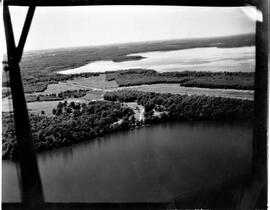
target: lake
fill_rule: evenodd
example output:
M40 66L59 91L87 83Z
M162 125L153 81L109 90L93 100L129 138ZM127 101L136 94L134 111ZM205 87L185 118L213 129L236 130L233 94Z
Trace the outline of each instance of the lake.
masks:
M58 73L67 74L72 74L88 72L97 72L114 71L124 69L144 68L153 69L159 72L182 71L188 70L189 71L209 71L213 72L222 71L235 72L239 71L246 72L255 72L255 46L250 47L224 48L211 47L195 48L182 50L166 51L160 51L131 54L132 55L139 55L147 58L144 59L120 62L106 61L100 61L92 62L86 65L77 68L61 71Z
M52 151L38 154L38 161L46 202L154 202L169 201L180 195L209 187L250 171L251 164L252 126L247 124L228 122L191 121L189 122L178 122L158 124L138 129L118 132L101 137L95 141L91 141ZM2 161L2 196L3 202L14 202L20 200L19 195L18 182L15 163L8 161Z

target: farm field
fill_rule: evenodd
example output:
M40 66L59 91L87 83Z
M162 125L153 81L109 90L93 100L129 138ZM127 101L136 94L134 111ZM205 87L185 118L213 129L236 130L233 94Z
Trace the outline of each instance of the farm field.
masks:
M151 85L145 85L122 88L125 89L129 89L143 91L147 92L168 93L174 94L195 95L202 95L220 97L235 98L253 100L254 96L254 91L247 90L243 90L223 89L218 89L202 88L186 87L182 87L177 84L155 84Z
M104 91L98 90L92 90L88 91L86 95L84 97L80 98L80 99L88 101L97 100L103 100L103 97Z
M65 100L70 101L77 101L88 102L92 100L103 100L103 93L118 90L122 90L126 89L142 91L147 92L166 93L188 95L202 95L218 97L236 98L241 99L254 100L254 91L250 90L244 90L222 89L199 88L191 87L182 87L178 84L153 84L151 85L145 85L125 87L106 88L108 89L103 88L97 89L90 87L88 88L90 89L84 97L78 98L70 98ZM53 108L55 108L60 101L44 101L42 102L35 102L27 103L29 111L37 113L41 113L41 111L45 111L45 113L51 114ZM48 86L50 89L40 93L38 93L42 95L54 93L58 93L62 91L78 89L84 89L81 87L75 86L71 84L59 83L61 84L52 84ZM6 97L2 99L2 112L9 112L12 108L12 101ZM88 80L92 80L89 77Z
M48 88L42 92L35 92L30 94L38 95L55 94L69 90L77 90L82 89L86 89L88 88L74 86L74 85L67 84L66 82L60 82L56 84L50 84L46 87Z
M107 81L104 74L99 75L101 76L96 76L85 78L79 78L71 80L67 80L64 82L60 82L56 84L48 84L47 89L41 92L34 92L30 94L39 95L54 94L58 94L58 93L70 90L78 90L82 89L87 90L85 89L100 90L101 90L113 88L119 87L118 86L115 81Z
M67 85L71 85L74 87L91 88L103 89L114 88L118 87L117 82L113 80L114 81L108 81L104 78L106 77L105 74L101 74L98 76L86 78L77 78L72 80L68 80L66 81Z
M113 85L114 80L112 81L106 81L105 75L99 75L101 76L75 80L77 85L81 87L85 86L91 89L99 89L100 93L110 91L126 89L131 89L149 92L166 93L176 94L199 95L203 95L220 97L224 97L239 98L253 100L254 91L250 90L245 90L223 89L200 88L192 87L183 87L178 84L170 84L164 83L160 84L142 85L133 86L125 87L117 87L117 84ZM70 80L66 82L71 86L75 84L69 81ZM93 94L93 90L87 94L88 95ZM84 98L89 99L86 95ZM103 88L101 84L104 84ZM112 84L111 86L110 88L110 84Z
M254 91L250 90L245 90L223 89L200 88L192 87L183 87L178 84L170 84L164 83L160 84L142 85L133 86L125 87L118 87L114 80L112 81L106 81L105 74L95 77L84 78L80 79L76 79L76 85L72 81L74 80L68 80L66 85L61 86L67 88L66 91L70 87L75 88L79 87L84 88L94 89L91 91L83 98L88 99L93 99L86 96L89 95L96 94L101 95L103 92L110 91L126 89L131 89L149 92L168 93L176 94L199 95L205 95L210 96L240 98L246 99L253 100ZM58 86L54 85L55 89ZM96 90L96 92L93 91Z
M77 102L85 103L90 102L86 99L82 98L70 98L60 101L61 100L55 101L42 101L36 102L38 101L27 103L27 107L29 111L29 112L39 114L41 114L41 111L44 111L46 115L52 115L52 110L58 106L56 105L60 102L65 102L63 101L72 102L72 101ZM12 100L8 99L8 97L7 97L3 99L2 100L2 112L9 112L13 110L12 104Z

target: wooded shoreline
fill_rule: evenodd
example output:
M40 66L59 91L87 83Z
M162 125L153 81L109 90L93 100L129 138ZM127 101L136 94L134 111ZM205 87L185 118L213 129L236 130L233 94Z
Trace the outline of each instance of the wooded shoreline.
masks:
M122 91L107 92L104 96L105 101L94 101L87 103L74 103L60 102L56 108L53 116L30 114L30 122L32 130L35 151L39 152L76 144L83 141L94 140L96 137L122 130L129 129L159 122L195 120L210 120L233 121L252 121L253 117L253 101L227 98L203 96L192 96L173 94L165 94L149 92L144 92L128 90L120 90ZM13 118L11 113L2 113L3 127L2 137L3 141L2 152L2 159L16 159L16 145ZM123 102L136 102L144 107L144 121L139 121L134 116L134 110L129 107L123 106Z

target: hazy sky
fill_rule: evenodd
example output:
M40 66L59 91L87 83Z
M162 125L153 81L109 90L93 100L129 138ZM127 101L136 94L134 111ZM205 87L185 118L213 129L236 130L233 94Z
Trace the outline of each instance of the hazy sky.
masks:
M58 48L72 46L80 46L99 45L111 43L117 43L134 42L152 40L160 40L181 38L204 37L222 36L236 34L255 33L255 22L252 18L254 11L250 7L246 9L240 8L217 8L195 7L176 7L130 6L102 6L96 7L85 6L83 7L37 7L25 48L27 50L37 49ZM13 18L13 26L17 37L21 30L22 25L27 10L22 7L12 7L11 14Z

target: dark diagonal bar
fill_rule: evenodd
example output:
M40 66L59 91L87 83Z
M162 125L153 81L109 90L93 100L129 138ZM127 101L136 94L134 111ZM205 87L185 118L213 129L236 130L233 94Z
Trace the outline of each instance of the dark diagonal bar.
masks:
M20 62L22 55L24 47L27 37L31 24L35 10L35 6L30 6L28 10L27 14L23 28L17 49L17 58L18 62Z
M42 187L36 158L33 147L32 138L30 127L28 114L23 87L20 71L19 62L16 56L22 56L18 54L16 49L12 26L9 9L6 5L3 9L4 21L5 32L7 43L8 67L10 78L10 83L12 96L14 115L16 136L18 147L17 147L20 170L21 195L22 195L23 206L27 209L36 209L42 206L44 202ZM27 24L24 28L29 28L32 20L28 20ZM23 32L23 34L26 33L24 40L26 40L27 33ZM21 46L25 45L21 42Z

